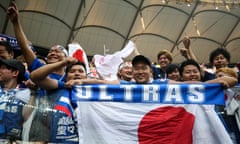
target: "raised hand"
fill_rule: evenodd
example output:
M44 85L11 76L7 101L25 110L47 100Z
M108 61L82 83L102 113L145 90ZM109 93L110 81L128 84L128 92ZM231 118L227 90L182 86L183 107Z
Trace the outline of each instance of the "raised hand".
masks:
M180 48L180 52L182 56L184 56L187 60L189 58L188 51L188 49L184 48Z
M76 63L77 62L79 61L75 58L70 56L66 58L65 57L64 62L65 64L63 65L71 65Z
M15 2L11 2L11 3L7 10L7 15L8 13L9 19L10 19L12 23L14 23L18 22L19 18L18 20L19 15L19 11L17 6Z
M185 48L188 49L189 49L190 45L190 40L188 36L184 37L182 42L183 42Z
M77 79L73 80L70 80L66 82L64 86L66 87L64 88L68 88L71 89L73 85L79 85L83 83L81 79Z

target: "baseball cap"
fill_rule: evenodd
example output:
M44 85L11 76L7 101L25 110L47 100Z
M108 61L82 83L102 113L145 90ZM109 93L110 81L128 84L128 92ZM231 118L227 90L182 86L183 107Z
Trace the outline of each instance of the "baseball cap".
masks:
M138 55L134 57L132 61L132 64L133 66L139 62L142 62L150 66L151 68L151 63L149 59L146 57L142 55Z
M18 77L20 81L26 80L25 73L25 66L21 63L23 62L17 61L19 60L13 59L7 60L0 58L0 64L3 64L19 71L19 73Z

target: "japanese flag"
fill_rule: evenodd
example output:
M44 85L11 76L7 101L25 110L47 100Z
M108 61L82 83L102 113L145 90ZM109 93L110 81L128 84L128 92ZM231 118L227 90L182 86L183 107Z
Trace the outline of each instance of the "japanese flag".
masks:
M104 102L79 102L77 111L80 143L83 144L232 144L231 140L225 129L214 110L214 105L169 105L157 104L135 103Z
M71 43L69 44L68 45L68 50L69 56L71 56L75 58L84 63L85 63L87 71L88 74L90 72L89 67L87 56L84 50L80 45L81 44L75 43Z

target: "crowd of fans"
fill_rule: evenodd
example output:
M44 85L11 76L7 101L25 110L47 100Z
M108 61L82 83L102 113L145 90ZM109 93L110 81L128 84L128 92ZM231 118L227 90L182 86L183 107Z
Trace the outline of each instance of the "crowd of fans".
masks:
M69 90L73 85L82 84L144 84L148 83L155 84L160 84L203 83L221 83L226 88L234 86L240 82L240 72L228 67L230 60L230 55L227 50L223 48L219 48L215 50L210 54L209 61L214 68L217 68L212 72L208 72L199 64L190 47L190 40L185 37L183 41L185 48L181 49L181 54L187 59L180 64L172 64L173 58L170 52L166 50L160 51L157 56L157 60L160 67L157 67L150 62L148 58L142 55L137 55L130 61L122 62L118 67L118 71L115 75L119 78L115 80L107 80L103 78L96 68L94 70L94 64L91 64L92 72L91 77L87 71L86 64L72 57L68 56L68 52L63 46L59 45L52 46L46 58L37 57L35 53L29 48L29 42L23 31L19 18L19 12L15 2L9 7L7 11L9 18L12 23L16 38L23 54L14 60L14 52L8 41L0 40L0 80L1 86L0 119L0 139L7 141L17 141L19 140L45 143L49 142L56 143L79 143L78 138L77 123L75 114L52 111L46 111L46 109L54 109L61 96L69 98ZM228 113L225 107L216 106L215 109L232 138L233 142L240 143L240 133L234 113ZM77 107L77 103L71 103L71 108L73 111ZM236 101L239 101L239 94L231 98ZM28 88L32 91L25 90L20 88ZM60 120L63 123L59 124Z

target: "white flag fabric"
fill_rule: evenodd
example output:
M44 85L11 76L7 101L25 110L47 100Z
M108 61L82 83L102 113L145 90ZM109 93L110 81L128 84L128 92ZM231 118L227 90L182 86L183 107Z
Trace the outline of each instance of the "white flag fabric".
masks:
M117 73L119 65L123 62L123 59L127 57L136 49L135 44L131 41L129 41L127 45L120 51L115 52L115 53L110 55L110 54L104 56L102 55L94 55L94 61L96 68L98 72L103 78L103 79L110 80L117 80Z
M71 43L69 44L68 45L68 50L69 56L75 57L75 58L84 63L85 63L87 72L88 74L90 71L90 70L88 62L87 56L84 50L80 45L79 43Z
M78 118L79 134L80 144L231 144L232 142L229 136L216 113L213 105L200 105L196 104L182 105L175 105L140 103L103 102L78 102L78 107L77 112Z

